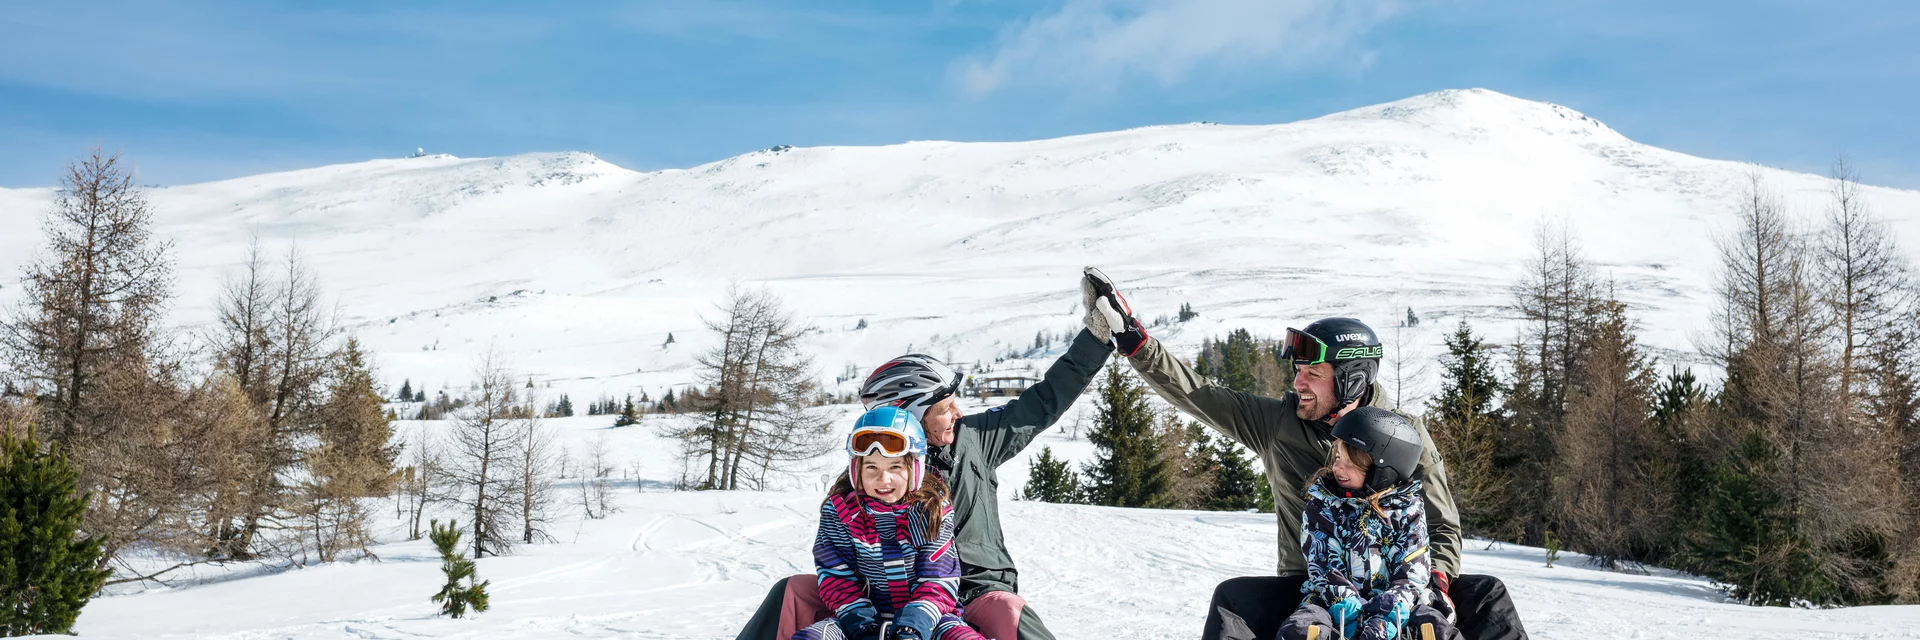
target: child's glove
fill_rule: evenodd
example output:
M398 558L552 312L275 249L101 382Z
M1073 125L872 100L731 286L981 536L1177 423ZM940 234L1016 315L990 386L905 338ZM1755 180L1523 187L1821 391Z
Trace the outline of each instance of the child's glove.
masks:
M923 603L910 603L897 613L889 630L889 640L932 640L934 628L937 622L937 616L933 607Z
M1399 636L1400 626L1386 616L1370 616L1360 625L1359 636L1347 636L1351 638L1356 637L1360 640L1394 640Z
M835 623L849 640L878 640L880 626L876 611L871 604L863 603L846 609L835 615Z
M1342 629L1342 638L1355 638L1358 630L1360 613L1363 603L1355 596L1349 595L1328 607L1329 615L1335 625Z

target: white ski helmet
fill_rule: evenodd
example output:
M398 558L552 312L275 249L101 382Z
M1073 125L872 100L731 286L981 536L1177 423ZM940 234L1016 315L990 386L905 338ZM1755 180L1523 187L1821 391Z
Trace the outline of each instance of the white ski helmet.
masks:
M865 409L870 410L885 406L901 407L911 413L916 420L924 420L925 410L942 400L957 393L964 381L964 377L939 360L923 354L908 354L894 359L875 369L861 386L860 398Z

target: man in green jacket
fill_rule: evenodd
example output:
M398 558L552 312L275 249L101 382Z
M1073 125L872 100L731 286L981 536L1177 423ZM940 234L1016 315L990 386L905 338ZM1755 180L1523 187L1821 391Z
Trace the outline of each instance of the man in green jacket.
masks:
M1035 437L1055 423L1082 393L1113 351L1107 335L1079 332L1066 352L1048 369L1043 380L1004 405L963 417L954 400L963 379L944 363L919 353L903 356L878 367L863 384L861 396L866 409L899 405L920 417L930 443L928 465L942 474L951 488L956 530L954 540L961 566L960 595L968 622L987 631L1000 628L1017 629L1017 640L1054 640L1050 631L1017 594L1017 571L1004 543L997 502L998 466L1016 457ZM818 599L814 574L802 574L776 583L738 640L786 640L781 631L798 628L829 615Z
M1293 391L1277 399L1225 388L1204 377L1146 334L1112 283L1100 270L1088 267L1082 284L1090 333L1112 333L1116 347L1157 394L1177 408L1253 451L1264 463L1279 520L1278 575L1235 578L1216 587L1203 636L1207 640L1229 638L1272 639L1281 622L1298 607L1306 566L1300 543L1305 486L1310 476L1331 462L1333 421L1358 406L1375 406L1381 396L1374 383L1383 348L1372 329L1354 318L1327 318L1311 324L1303 331L1288 329L1287 348L1295 370ZM1458 512L1448 486L1444 466L1424 426L1420 426L1423 453L1413 475L1422 482L1433 570L1433 606L1442 613L1456 613L1461 634L1473 640L1525 640L1525 632L1502 583L1492 576L1459 575L1462 537Z

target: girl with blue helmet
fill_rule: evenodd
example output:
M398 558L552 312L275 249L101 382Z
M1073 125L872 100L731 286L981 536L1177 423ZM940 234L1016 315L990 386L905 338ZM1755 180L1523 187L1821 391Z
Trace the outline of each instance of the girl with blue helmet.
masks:
M952 541L954 527L947 486L938 474L926 474L927 439L919 420L910 410L884 405L860 415L845 442L851 462L822 505L820 526L814 547L820 597L833 616L801 629L792 640L985 640L962 620L958 594L960 566Z

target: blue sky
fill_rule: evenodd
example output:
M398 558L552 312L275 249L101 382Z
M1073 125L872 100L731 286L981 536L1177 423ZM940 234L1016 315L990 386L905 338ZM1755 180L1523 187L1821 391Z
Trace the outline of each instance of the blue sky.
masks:
M864 145L928 139L1021 140L1178 122L1278 123L1448 88L1480 87L1571 106L1642 142L1700 155L1818 172L1844 153L1872 184L1920 187L1920 1L1397 0L947 0L708 2L653 3L335 2L48 2L0 4L0 187L51 185L64 162L94 143L124 150L148 183L176 184L410 153L416 147L468 157L580 149L633 169L685 167L775 145Z

